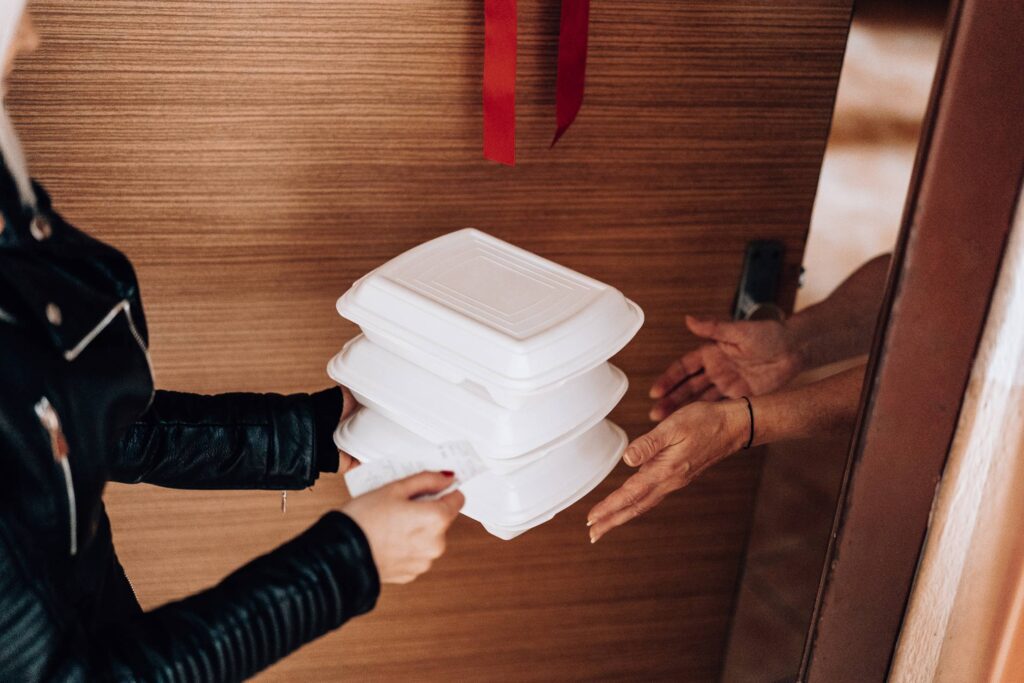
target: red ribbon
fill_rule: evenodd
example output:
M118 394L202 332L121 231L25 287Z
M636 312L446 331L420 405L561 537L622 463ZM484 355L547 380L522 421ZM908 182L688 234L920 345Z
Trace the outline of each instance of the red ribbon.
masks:
M589 0L562 0L556 93L556 117L557 127L551 146L553 147L574 121L583 103L589 18Z
M517 36L516 0L485 0L485 43L483 99L484 121L484 157L508 165L515 165L515 91Z
M510 166L515 164L515 91L517 23L516 0L485 0L485 43L483 97L484 121L484 157ZM589 18L589 0L562 0L561 10L556 98L556 131L552 144L553 147L575 120L583 102Z

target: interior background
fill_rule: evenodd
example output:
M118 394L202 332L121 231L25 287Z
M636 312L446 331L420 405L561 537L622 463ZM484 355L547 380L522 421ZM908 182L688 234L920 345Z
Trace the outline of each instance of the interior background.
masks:
M848 26L850 0L607 0L592 7L586 104L577 123L554 151L547 148L553 131L558 2L520 2L518 167L510 170L481 159L482 2L417 2L102 0L86 3L32 2L44 47L21 66L11 85L10 102L34 171L71 222L124 250L137 266L149 320L158 385L206 393L231 390L298 391L325 386L325 363L356 330L334 314L333 301L360 275L406 248L470 224L616 286L645 308L647 325L617 360L633 385L613 417L635 437L647 429L648 383L671 359L694 344L681 325L683 313L728 315L747 239L776 237L787 244L786 301L793 297ZM512 543L497 541L468 519L455 523L447 553L430 575L410 586L385 588L378 610L305 649L265 674L265 680L560 678L715 679L719 673L761 463L755 453L731 458L651 514L590 547L584 526L584 511L627 476L623 466L580 504ZM340 477L324 477L314 491L292 494L284 516L276 492L185 492L111 485L107 498L120 554L146 608L203 588L255 555L281 542L345 499Z

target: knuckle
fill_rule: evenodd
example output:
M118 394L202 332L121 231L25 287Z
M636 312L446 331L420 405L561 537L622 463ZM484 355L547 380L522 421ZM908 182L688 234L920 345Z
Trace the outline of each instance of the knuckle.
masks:
M623 502L625 507L631 509L635 507L640 497L634 492L630 491L624 491L624 498Z
M634 508L638 507L643 499L650 490L650 485L644 484L635 484L631 485L627 484L623 486L624 504L627 507Z
M637 516L647 513L656 506L658 501L652 496L649 496L638 503L634 508Z
M634 443L633 449L635 454L641 458L646 460L655 454L659 447L659 441L651 432L638 438Z
M643 515L655 508L660 503L662 496L649 496L631 508L634 518Z

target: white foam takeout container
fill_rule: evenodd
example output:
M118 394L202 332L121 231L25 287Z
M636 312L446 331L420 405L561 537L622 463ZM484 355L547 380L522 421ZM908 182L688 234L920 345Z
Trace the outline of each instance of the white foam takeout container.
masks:
M538 395L518 409L506 408L494 402L487 394L471 383L453 384L388 351L361 335L349 342L328 364L328 373L332 379L348 388L360 404L372 408L392 421L430 441L468 441L492 469L507 471L527 465L597 424L615 407L627 389L628 381L622 372L608 363L603 363L550 391Z
M484 472L460 487L467 500L461 513L478 521L493 535L507 540L547 521L582 498L600 483L614 468L626 446L626 434L610 421L604 420L579 436L549 453L546 457L511 473ZM335 433L335 441L338 447L361 461L419 459L437 450L437 445L404 429L373 410L363 407L339 426Z
M643 311L615 288L469 227L437 238L399 255L361 278L337 302L338 313L359 325L370 340L455 383L473 381L484 387L500 405L516 407L607 360L627 344L643 324Z

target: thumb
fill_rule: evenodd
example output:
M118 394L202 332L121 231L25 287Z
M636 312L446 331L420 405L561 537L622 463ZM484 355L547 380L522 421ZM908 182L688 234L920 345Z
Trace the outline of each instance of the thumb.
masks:
M642 435L629 444L623 456L624 462L630 466L637 467L649 461L664 449L668 444L663 426L667 423L663 422L646 434Z
M455 474L451 472L422 472L396 482L392 485L399 496L405 499L411 499L421 496L439 492L451 484Z
M454 520L462 508L465 502L465 497L460 491L456 490L451 492L440 498L436 502L446 513L449 520Z
M689 330L697 336L723 342L736 344L740 342L741 333L738 328L738 323L733 322L694 317L687 314L685 321Z

